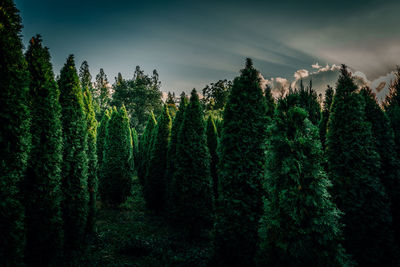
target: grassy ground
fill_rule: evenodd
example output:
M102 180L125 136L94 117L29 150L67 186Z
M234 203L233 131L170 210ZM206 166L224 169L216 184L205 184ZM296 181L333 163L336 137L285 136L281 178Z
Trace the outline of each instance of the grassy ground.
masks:
M155 216L150 214L146 211L144 202L139 185L135 183L132 197L119 207L110 208L106 207L99 209L96 222L96 234L91 241L87 252L82 260L81 266L207 266L211 252L209 241L195 242L184 239L182 234L178 230L170 228L164 218Z

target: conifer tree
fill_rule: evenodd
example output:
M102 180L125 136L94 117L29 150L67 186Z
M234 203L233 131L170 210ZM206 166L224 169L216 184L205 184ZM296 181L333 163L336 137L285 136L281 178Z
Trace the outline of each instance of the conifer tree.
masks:
M109 106L110 98L110 92L108 86L108 81L107 76L102 68L101 67L99 72L96 76L95 89L95 94L93 95L94 99L94 101L99 107L99 112L98 116L102 116L105 111Z
M61 121L60 122L61 108L58 101L59 93L54 77L48 49L42 46L42 38L38 35L30 40L29 47L26 53L26 59L30 76L30 87L31 131L32 143L27 172L23 186L24 201L26 217L25 222L27 229L27 240L25 257L27 265L44 266L55 265L62 254L62 228L61 205L62 194L61 189L62 138Z
M78 256L83 244L87 222L89 197L88 192L88 160L86 152L87 150L87 124L84 109L83 96L74 62L74 56L70 55L60 73L60 77L58 84L60 92L61 116L63 136L63 153L62 176L62 187L63 197L62 210L64 226L64 249L68 257L74 258Z
M275 101L272 95L271 88L269 85L267 85L264 92L266 101L267 111L266 115L271 118L273 117L275 110Z
M347 68L343 64L336 88L336 93L331 108L331 112L328 124L326 155L328 160L329 173L333 184L332 195L337 206L344 214L343 218L345 239L344 246L348 253L354 256L355 261L361 266L377 266L383 265L390 266L397 262L394 258L396 251L393 240L392 221L389 202L379 177L380 169L380 159L375 146L371 130L371 124L366 121L363 98L355 92L357 88Z
M394 135L397 155L400 156L400 66L397 66L397 70L395 73L395 79L390 86L390 90L388 95L387 95L383 104L386 113L389 119L394 132Z
M183 120L185 108L187 105L188 100L184 92L182 92L180 99L180 101L179 108L173 121L173 122L171 130L171 136L168 149L167 166L167 173L168 185L172 180L175 169L175 164L178 159L176 157L176 148L178 140L178 132L181 126Z
M138 174L139 182L144 186L147 173L148 166L149 160L149 153L151 146L153 130L156 128L157 122L156 120L153 112L151 112L143 134L142 134L141 138L139 142L139 154L140 160L139 158Z
M27 97L29 89L29 75L22 50L23 46L21 40L20 35L22 27L21 20L19 13L12 0L1 0L0 5L1 9L0 16L0 132L0 233L0 266L17 266L22 264L25 241L24 228L24 210L19 197L19 184L22 180L26 170L30 144L29 121L29 114Z
M372 127L372 131L375 141L378 154L379 152L381 166L380 179L391 201L391 207L394 230L398 244L400 240L400 167L394 139L394 132L390 125L390 121L377 102L376 97L370 88L367 87L362 89L360 93L363 97L365 102L365 112L367 121L371 123Z
M217 171L218 159L217 149L218 145L218 135L216 127L212 115L210 115L207 121L207 127L206 132L207 140L207 144L210 154L211 158L210 163L210 171L213 183L213 188L214 198L218 200L218 175Z
M163 113L159 117L155 131L154 142L151 148L149 160L149 165L147 177L144 188L144 195L148 207L157 213L161 212L165 209L167 184L166 179L166 169L168 145L170 139L171 127L172 122L169 113L169 106L164 105Z
M133 156L133 165L135 169L137 164L138 164L139 156L139 143L137 131L136 132L135 128L131 128L132 141L132 145L133 151L132 150Z
M112 111L112 109L107 109L109 110L106 110L102 118L98 127L97 134L96 143L96 147L98 166L98 173L100 172L102 167L103 161L104 144L105 142L106 130L107 124L110 119Z
M178 133L178 140L176 148L176 156L177 160L173 179L170 187L171 199L170 208L172 221L176 226L181 227L188 236L194 238L200 238L204 232L210 229L213 223L214 214L213 209L213 203L212 182L210 174L210 155L208 150L202 109L197 92L194 89L191 94L190 103L185 107L185 111L182 123Z
M261 182L263 178L263 171L266 135L266 127L269 122L265 100L260 84L259 72L253 66L251 59L247 59L245 68L241 70L241 75L235 78L229 98L224 111L222 133L220 141L219 182L219 198L217 204L217 217L215 229L215 256L216 264L220 266L253 266L258 243L258 222L262 213L262 198L263 192Z
M120 204L124 202L131 192L132 178L131 166L132 160L132 144L129 121L125 108L123 107L119 110L114 110L108 123L106 129L106 135L104 147L103 161L101 173L101 196L104 201L111 204Z
M95 113L97 115L100 111L99 103L96 100L96 92L94 87L93 86L92 81L92 77L89 70L89 66L87 60L83 61L79 70L79 77L83 93L85 93L85 88L88 88L91 94L92 102L92 106Z
M261 220L259 232L260 236L260 249L258 255L258 262L260 266L346 266L351 264L341 244L342 238L341 226L339 222L340 213L333 202L327 188L332 185L322 168L323 155L318 133L318 128L309 121L307 112L303 109L298 107L289 107L289 111L284 106L278 105L278 111L268 131L269 136L264 187L268 196L264 200L264 214ZM284 102L285 98L279 101Z
M328 119L329 121L330 109L332 104L334 93L334 91L332 87L328 85L326 90L325 92L325 96L322 113L321 114L321 119L319 123L319 131L322 147L325 151L326 134L327 130Z
M97 178L98 170L97 171L98 165L96 146L97 130L97 122L94 111L93 104L92 95L88 86L84 83L83 93L84 107L87 124L87 132L88 136L87 143L88 173L88 187L89 197L88 210L87 233L90 234L93 232L95 215L96 215L96 204L98 185L98 176Z

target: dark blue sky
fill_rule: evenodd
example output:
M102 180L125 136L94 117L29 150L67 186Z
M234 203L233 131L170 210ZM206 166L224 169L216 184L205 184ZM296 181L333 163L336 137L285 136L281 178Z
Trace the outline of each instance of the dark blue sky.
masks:
M119 71L126 78L130 78L136 65L140 65L149 74L154 69L158 70L164 91L188 91L194 87L200 89L206 84L224 78L232 79L243 65L245 56L253 58L256 66L266 78L275 77L284 77L292 81L295 70L308 69L317 61L320 65L346 63L353 69L365 73L369 79L374 79L389 72L396 64L400 64L400 33L399 28L400 1L280 1L139 1L117 0L111 1L99 0L95 1L61 0L16 0L17 6L21 11L24 26L23 35L25 44L35 33L40 33L51 52L55 73L59 71L69 53L75 54L78 68L83 60L88 60L93 78L98 72L100 67L103 67L110 81L114 83L114 78Z

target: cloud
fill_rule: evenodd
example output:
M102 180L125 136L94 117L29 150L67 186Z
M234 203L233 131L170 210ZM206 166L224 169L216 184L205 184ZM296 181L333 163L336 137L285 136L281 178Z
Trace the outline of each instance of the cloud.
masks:
M317 69L321 68L321 67L317 61L316 63L311 65L313 67L311 68Z
M392 71L386 75L382 76L379 77L370 83L370 86L376 94L377 99L381 102L385 99L386 95L389 93L389 89L390 85L395 78L396 78L394 72Z
M309 76L309 72L308 71L304 69L299 69L301 70L297 70L294 74L294 76L296 80L301 80L299 79L307 77Z

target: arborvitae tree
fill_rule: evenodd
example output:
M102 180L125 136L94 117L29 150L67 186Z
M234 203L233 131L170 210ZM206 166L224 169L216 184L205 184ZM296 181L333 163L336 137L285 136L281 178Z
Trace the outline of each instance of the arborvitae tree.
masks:
M110 100L110 92L108 86L108 81L107 76L102 68L101 67L99 72L96 76L95 89L94 99L100 110L98 116L102 116L106 109L108 108Z
M267 111L266 115L271 118L273 117L275 110L275 101L272 95L271 88L271 87L267 85L264 92L266 101Z
M351 265L341 243L343 239L339 221L340 213L331 199L328 189L331 185L321 165L323 158L318 132L318 128L307 119L308 115L304 109L297 107L292 107L288 110L281 110L278 103L278 111L268 132L269 137L264 187L267 193L264 203L264 212L259 230L260 238L260 249L258 255L258 262L260 266L344 266Z
M87 123L87 132L88 136L87 143L88 171L88 185L89 199L88 210L87 233L89 234L93 233L94 227L94 223L96 212L96 204L98 185L98 176L97 178L98 170L97 171L98 165L96 145L97 131L97 122L94 111L93 104L92 95L87 84L83 84L84 98L84 107Z
M325 96L322 113L321 114L321 119L319 123L319 131L322 147L325 151L326 134L327 130L328 119L329 121L330 109L332 104L334 93L334 91L332 87L328 85L326 90L325 92Z
M391 201L391 207L393 220L393 224L397 241L400 242L400 168L399 161L397 156L393 130L390 125L390 121L377 102L375 94L371 90L370 88L363 88L360 93L364 97L365 105L365 112L367 121L371 123L372 127L372 132L375 139L377 151L380 156L381 167L380 178Z
M264 175L266 128L269 120L266 114L267 110L264 96L260 84L259 72L254 68L251 60L247 59L245 68L241 70L241 75L235 78L231 92L225 107L222 130L222 136L220 140L219 183L219 198L217 204L217 219L215 229L215 261L220 266L254 266L254 258L258 245L258 222L262 213L262 200L263 192L261 183Z
M176 163L178 159L176 157L176 148L178 140L178 132L182 123L184 115L184 111L187 104L188 100L184 92L182 92L180 100L180 104L171 128L171 136L168 149L167 166L167 175L168 185L171 181L175 170L175 163Z
M151 147L151 142L153 131L155 128L157 124L155 117L153 112L151 112L146 126L144 131L139 142L139 154L140 160L139 158L138 174L139 182L143 185L144 185L148 167L149 159L149 151Z
M92 104L95 114L99 113L100 111L99 103L96 100L96 92L94 87L93 86L92 81L92 77L89 70L89 66L87 61L83 61L79 70L79 77L83 93L85 92L85 88L88 88L91 94L92 98Z
M167 97L166 102L165 102L168 107L170 116L172 119L175 118L177 110L176 104L175 106L176 100L175 93L172 93L168 92L168 96Z
M161 212L165 209L167 184L166 173L167 158L168 144L170 139L171 127L172 122L169 113L169 109L167 105L164 105L163 113L161 115L158 120L156 129L154 143L150 152L148 173L144 188L144 195L148 207L157 213Z
M397 155L400 156L400 65L395 73L396 78L392 83L390 87L390 93L386 96L384 104L384 108L386 113L390 120L391 126L393 128Z
M360 266L391 266L395 263L396 247L393 240L392 221L389 202L382 184L379 178L380 170L380 159L376 149L371 130L371 124L366 121L364 102L361 96L355 92L357 88L347 68L343 64L336 88L336 93L332 104L328 127L326 149L330 177L333 184L332 195L339 209L344 212L343 220L345 241L344 246L347 252L351 254Z
M96 143L96 147L98 166L98 173L101 171L103 160L104 145L105 141L106 131L107 124L110 119L112 111L111 109L107 110L106 110L102 118L98 127L97 134Z
M59 100L62 108L62 113L63 149L62 180L62 189L63 195L62 212L64 224L64 248L68 256L73 258L82 248L87 223L89 194L87 185L88 177L87 138L87 123L84 110L83 96L74 62L74 56L70 55L61 71L58 83L60 94Z
M62 232L61 201L62 197L61 188L62 138L62 134L60 117L61 108L58 101L59 93L54 77L48 49L42 46L42 38L38 35L30 40L29 47L26 53L26 58L30 75L30 92L31 128L32 143L27 172L23 185L23 192L26 218L25 223L27 230L27 242L25 252L26 263L30 266L43 266L56 265L62 251Z
M212 116L208 116L206 133L207 139L207 144L210 154L211 158L210 163L210 171L213 183L213 188L214 198L218 200L218 175L217 171L218 159L217 149L218 145L218 135L214 120Z
M21 41L20 34L22 26L19 13L12 0L0 0L0 8L0 94L0 203L0 266L17 266L21 264L23 259L23 252L25 243L24 226L24 210L19 198L19 190L18 186L24 175L27 165L27 161L29 150L30 139L29 128L29 116L27 96L29 88L29 75L24 57L22 51L23 46Z
M135 128L131 128L132 146L133 152L132 150L133 156L133 163L135 167L138 163L139 151L139 143L137 131L136 132Z
M101 173L101 195L103 200L111 204L120 204L124 202L131 192L132 178L131 166L132 148L132 143L128 116L123 105L119 111L115 110L112 113L106 128L106 135L104 147L103 161Z
M183 228L184 232L190 237L196 238L201 237L203 233L211 228L214 216L213 205L212 180L210 174L210 155L207 146L202 108L197 93L194 89L191 94L190 102L185 109L184 117L178 133L178 140L176 148L176 161L174 176L170 188L171 200L170 207L172 222L177 226Z

